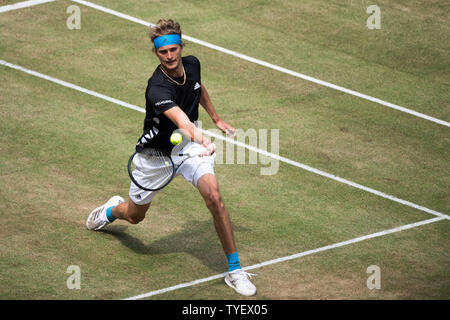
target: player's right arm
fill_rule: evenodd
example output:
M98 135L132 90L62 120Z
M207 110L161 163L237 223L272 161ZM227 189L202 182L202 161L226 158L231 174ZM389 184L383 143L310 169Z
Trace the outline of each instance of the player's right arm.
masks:
M190 137L191 141L193 141L200 144L207 149L209 154L213 154L215 151L215 146L209 139L205 137L202 133L190 120L184 111L180 107L176 106L164 111L164 115L170 119L183 133Z

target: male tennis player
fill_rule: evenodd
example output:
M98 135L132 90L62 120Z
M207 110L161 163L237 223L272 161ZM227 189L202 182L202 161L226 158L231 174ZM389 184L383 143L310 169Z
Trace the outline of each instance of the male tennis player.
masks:
M139 147L154 147L171 149L170 136L174 130L179 129L191 140L183 148L182 152L191 152L196 148L202 147L206 149L202 157L195 157L187 160L177 169L177 175L181 175L198 189L213 217L215 227L228 261L228 272L225 278L225 282L239 293L248 296L256 294L256 288L249 279L249 274L241 268L229 214L220 194L218 183L214 171L215 145L201 133L194 123L198 118L198 107L200 103L220 130L228 134L235 134L235 129L219 117L212 104L206 88L201 81L200 62L195 56L182 57L183 43L181 39L181 29L179 24L170 19L158 21L157 25L151 29L151 38L154 46L153 50L159 59L160 63L149 80L146 92L146 113L143 133L138 142ZM88 217L86 224L89 230L100 230L110 223L117 219L122 219L134 224L138 223L143 220L152 200L158 191L146 191L139 188L131 181L129 196L130 200L126 202L119 196L114 196L103 205L93 210ZM149 172L152 168L137 168L143 172Z

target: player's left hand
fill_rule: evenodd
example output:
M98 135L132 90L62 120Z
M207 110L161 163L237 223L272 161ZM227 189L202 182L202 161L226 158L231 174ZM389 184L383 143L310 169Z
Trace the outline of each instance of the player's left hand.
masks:
M230 125L221 119L216 122L216 126L221 130L228 136L236 137L236 130Z

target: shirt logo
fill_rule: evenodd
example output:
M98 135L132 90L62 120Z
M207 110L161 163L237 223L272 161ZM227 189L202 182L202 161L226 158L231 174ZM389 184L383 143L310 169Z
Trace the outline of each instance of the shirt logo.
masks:
M173 101L171 100L162 100L164 101L160 101L156 103L155 102L155 106L160 106L158 105L173 103Z
M196 90L200 88L201 86L197 81L194 87L194 90Z

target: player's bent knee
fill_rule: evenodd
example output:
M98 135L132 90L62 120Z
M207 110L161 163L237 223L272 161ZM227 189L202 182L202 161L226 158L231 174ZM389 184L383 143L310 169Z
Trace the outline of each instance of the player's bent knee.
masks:
M135 212L131 214L129 214L127 215L127 219L126 219L129 223L133 224L137 224L143 220L144 220L145 216L145 212Z
M145 216L131 216L133 217L128 217L127 221L132 224L137 224L143 220L144 220Z
M126 219L129 223L133 224L137 224L143 220L144 220L147 211L150 205L150 203L145 205L138 205L131 201L130 201L128 205L128 211L127 209Z

